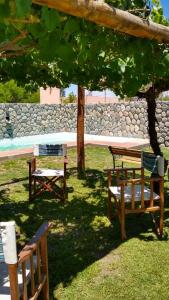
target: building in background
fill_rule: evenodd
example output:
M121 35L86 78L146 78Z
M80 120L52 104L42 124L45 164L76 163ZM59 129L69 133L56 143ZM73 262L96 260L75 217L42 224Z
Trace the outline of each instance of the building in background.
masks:
M51 88L49 87L45 89L41 88L40 89L40 103L43 104L60 104L61 102L61 97L63 98L67 98L70 93L72 93L77 96L77 91L75 87L66 89L65 90L61 90L58 88ZM101 92L93 91L93 92L85 90L85 103L88 104L98 104L100 103L105 104L112 103L116 103L120 100L118 98L113 92L109 91L106 90Z
M41 87L40 90L40 104L59 104L61 103L60 98L61 98L60 95L60 89L58 88L53 88L49 87L45 89Z
M117 103L119 100L117 96L113 93L109 91L105 91L107 90L100 92L95 91L91 92L92 91L86 91L85 94L85 103L88 104L100 104Z

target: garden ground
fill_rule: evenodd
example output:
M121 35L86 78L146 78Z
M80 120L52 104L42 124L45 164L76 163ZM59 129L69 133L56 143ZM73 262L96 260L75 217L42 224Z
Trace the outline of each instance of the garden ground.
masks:
M83 300L146 299L169 299L169 242L168 238L169 230L169 200L168 193L169 185L165 177L165 222L164 237L159 241L152 229L152 222L150 216L146 214L139 216L127 216L127 241L121 243L119 223L116 219L112 226L107 218L107 184L104 169L111 166L112 159L107 147L87 146L86 151L86 173L82 179L77 179L76 160L76 149L68 149L69 164L68 169L68 190L69 194L67 203L63 205L53 198L51 194L47 193L32 202L28 202L28 180L24 178L28 177L28 169L25 158L1 162L0 173L0 221L15 219L17 226L18 248L22 247L25 242L30 238L43 221L50 220L54 224L48 238L50 293L50 299L67 300ZM41 166L54 167L55 158L44 158L40 159ZM165 150L166 158L169 158L169 151ZM16 178L21 179L15 183Z

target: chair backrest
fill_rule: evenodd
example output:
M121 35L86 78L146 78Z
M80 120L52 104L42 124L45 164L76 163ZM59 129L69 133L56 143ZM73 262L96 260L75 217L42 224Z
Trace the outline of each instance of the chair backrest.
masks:
M8 222L0 222L0 262L4 262L7 264L16 264L17 262L17 255L16 240L15 223L14 221L10 221Z
M154 175L162 176L163 178L164 174L164 157L158 155L157 157L154 153L145 152L143 151L141 155L141 166L148 170L149 171Z
M34 156L66 156L67 154L67 145L65 144L38 144L40 145L35 145L34 148Z

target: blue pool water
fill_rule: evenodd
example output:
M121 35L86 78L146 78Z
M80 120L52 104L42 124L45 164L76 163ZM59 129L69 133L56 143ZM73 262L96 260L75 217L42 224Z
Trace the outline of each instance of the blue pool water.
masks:
M63 132L61 133L56 133L39 135L29 136L20 137L3 139L4 140L0 140L0 151L12 150L19 149L28 148L32 147L37 144L48 144L53 143L51 144L57 143L55 144L60 143L60 144L65 143L69 141L76 141L76 134L74 133Z
M30 148L38 144L59 144L71 142L76 142L77 137L77 133L65 132L60 132L58 133L46 134L40 135L28 136L15 138L9 139L11 138L0 140L0 151L13 150L17 149ZM128 142L132 142L137 140L138 143L139 139L142 143L146 143L146 139L140 139L136 138L108 136L98 135L85 134L84 136L84 140L90 142L94 141L111 142L121 143L122 144Z

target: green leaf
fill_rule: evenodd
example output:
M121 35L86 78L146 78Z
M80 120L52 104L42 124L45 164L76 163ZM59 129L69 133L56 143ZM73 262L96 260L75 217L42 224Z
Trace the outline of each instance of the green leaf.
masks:
M41 34L41 35L38 42L40 53L40 54L42 58L48 60L46 61L51 61L55 59L57 58L55 57L59 55L58 54L57 50L60 44L60 42L57 38L56 34L53 32L51 33Z
M169 53L165 55L164 60L166 64L169 64Z
M18 17L22 17L29 14L31 10L31 8L32 0L16 0L16 14Z
M64 33L68 33L69 35L75 32L79 31L80 27L79 29L79 25L77 21L76 19L75 21L75 19L71 17L72 18L69 18L65 25L64 29Z
M42 20L44 24L47 29L47 30L52 31L60 24L60 19L59 15L57 11L53 9L48 9L47 7L43 7L42 10Z
M6 1L1 1L0 4L0 21L2 21L3 23L4 19L4 18L8 17L10 14L10 7L9 2L8 0Z
M40 23L36 24L30 24L28 27L28 29L30 33L33 37L38 39L40 37L44 34L44 28L42 24Z
M57 52L60 58L64 61L68 63L72 63L73 59L74 61L75 55L71 45L68 43L64 43L66 44L62 44L58 45L57 50Z

